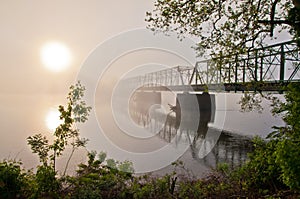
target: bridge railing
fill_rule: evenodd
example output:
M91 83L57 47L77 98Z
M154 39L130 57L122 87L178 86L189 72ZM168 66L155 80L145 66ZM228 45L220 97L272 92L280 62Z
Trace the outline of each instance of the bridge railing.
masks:
M299 68L300 63L299 48L294 41L290 41L258 49L252 50L245 54L235 55L197 62L195 66L195 76L192 77L191 84L204 84L237 83L256 82L260 81L269 82L298 81L300 78Z
M136 86L150 87L169 86L203 85L230 84L235 85L254 82L266 82L277 83L295 81L300 81L300 59L299 48L294 41L285 42L252 50L246 53L242 54L223 57L196 62L195 66L178 66L159 71L154 72L131 78L127 80Z

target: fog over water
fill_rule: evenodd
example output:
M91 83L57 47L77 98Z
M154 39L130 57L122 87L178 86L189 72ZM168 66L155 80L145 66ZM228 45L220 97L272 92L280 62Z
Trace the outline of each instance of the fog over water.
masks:
M43 133L51 138L51 133L45 126L45 118L40 116L46 115L48 109L43 107L53 106L51 104L59 104L60 100L64 101L65 96L61 95L57 95L57 103L49 103L49 96L1 95L1 103L0 110L4 117L1 121L2 132L4 132L0 142L1 158L21 158L28 169L34 166L38 163L37 155L31 153L30 148L25 141L27 137L36 133ZM272 130L271 126L283 124L280 118L274 118L271 114L269 108L265 107L262 113L253 112L245 113L241 112L238 103L241 94L227 93L229 94L217 94L216 101L216 122L218 117L222 116L226 113L224 124L209 124L210 126L223 129L236 134L250 136L258 135L264 137ZM126 134L122 133L118 127L108 121L114 121L113 117L107 114L110 110L110 106L103 105L96 106L96 112L103 112L106 114L98 114L97 119L101 121L104 126L106 134L120 147L133 152L142 153L155 150L165 145L165 141L156 136L146 140L136 140L134 143ZM207 170L207 167L201 166L197 160L193 159L189 148L181 158L186 162L187 167L193 168L194 172L198 173L203 170ZM70 171L74 169L77 163L85 160L85 150L81 150L80 152L76 152L73 163L71 164ZM164 105L167 109L167 103L174 104L175 100L171 94L166 93L162 95ZM130 160L130 157L120 156L107 148L102 149L107 152L109 156L113 154L114 158L121 160ZM66 159L62 157L61 164L57 168L63 168ZM227 100L224 108L224 103L217 100ZM87 132L82 132L83 136L88 135ZM99 145L105 145L100 142ZM13 122L10 118L14 118ZM94 132L94 129L89 130ZM128 137L128 143L126 140ZM144 165L138 165L141 167Z

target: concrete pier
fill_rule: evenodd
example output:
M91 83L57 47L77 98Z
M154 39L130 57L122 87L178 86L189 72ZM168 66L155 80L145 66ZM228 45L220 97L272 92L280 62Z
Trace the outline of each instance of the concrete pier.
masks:
M204 92L201 94L191 94L187 93L179 94L177 95L176 106L176 120L178 124L182 128L189 128L190 124L195 122L195 119L199 119L198 123L199 123L198 131L207 131L207 124L210 122L214 122L215 112L216 111L215 104L215 95L207 93L208 92ZM183 126L178 123L183 122L184 126ZM200 114L200 116L198 115L196 114Z

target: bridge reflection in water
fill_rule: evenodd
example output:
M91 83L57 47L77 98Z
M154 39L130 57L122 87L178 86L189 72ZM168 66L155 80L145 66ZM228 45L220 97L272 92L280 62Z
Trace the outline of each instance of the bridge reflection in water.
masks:
M190 149L192 158L208 168L214 168L220 163L226 163L233 167L241 165L246 161L248 153L253 149L250 138L228 132L218 130L211 127L207 124L214 122L215 112L215 100L213 95L207 93L195 94L197 98L199 107L195 107L193 103L190 103L190 94L185 93L177 94L175 107L170 105L170 112L165 112L161 107L161 92L143 92L139 91L134 93L130 101L130 114L135 123L146 128L152 133L169 143L174 142L175 146L180 143L186 143ZM200 116L197 121L197 129L193 129L192 127L196 117L194 117L196 108L199 108ZM210 135L221 134L217 138L213 136L209 136L208 131Z

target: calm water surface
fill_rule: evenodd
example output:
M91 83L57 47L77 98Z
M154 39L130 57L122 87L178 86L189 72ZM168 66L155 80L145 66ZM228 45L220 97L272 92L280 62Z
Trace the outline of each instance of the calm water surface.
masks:
M173 110L167 113L158 106L150 111L146 104L144 99L143 102L134 101L131 110L131 116L138 125L143 126L151 132L155 133L157 137L166 142L175 144L179 143L183 143L189 146L185 153L178 159L184 163L186 169L196 176L202 176L221 163L226 163L232 168L243 164L247 159L247 154L253 150L250 136L245 136L215 128L211 124L215 122L216 113L207 112L206 109L200 113L199 124L197 121L198 128L195 130L192 123L194 111L192 109L184 110L184 102L180 112L180 116L178 119L178 111L174 105ZM171 165L154 172L156 174L163 174L172 171L173 167ZM183 121L185 117L187 121Z

